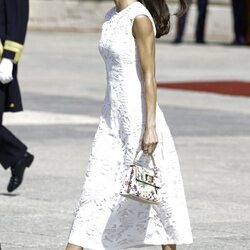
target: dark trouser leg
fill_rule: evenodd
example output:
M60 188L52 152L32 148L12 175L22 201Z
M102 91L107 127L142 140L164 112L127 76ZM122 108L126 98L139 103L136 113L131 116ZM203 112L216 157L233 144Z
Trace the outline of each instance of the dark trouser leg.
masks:
M5 127L2 125L0 125L0 162L2 166L6 169L9 167L14 165L24 154L27 150L27 147L18 139Z
M198 17L196 29L196 42L204 42L205 25L207 13L207 10L208 0L197 0L198 8Z
M181 42L184 34L186 24L187 14L187 13L185 14L179 18L178 17L177 27L177 31L175 41L180 42Z
M23 156L27 149L27 147L18 139L5 127L2 124L5 97L0 90L0 164L6 169L11 166L13 165Z
M240 32L239 31L238 13L238 1L240 0L232 0L232 5L233 15L234 25L235 41L237 41L239 37Z
M244 43L245 41L246 32L247 28L246 6L246 1L244 0L232 0L233 13L234 21L235 43Z
M250 1L246 1L247 3L247 23L246 28L247 32L245 33L247 33L246 38L246 42L249 46L250 44Z

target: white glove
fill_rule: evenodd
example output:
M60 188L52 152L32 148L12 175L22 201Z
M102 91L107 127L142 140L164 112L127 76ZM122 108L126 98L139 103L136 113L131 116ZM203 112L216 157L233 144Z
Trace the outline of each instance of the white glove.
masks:
M13 64L12 60L4 58L3 58L1 62L0 63L0 82L3 82L1 83L6 84L12 81L13 79L13 74L12 76L13 68Z

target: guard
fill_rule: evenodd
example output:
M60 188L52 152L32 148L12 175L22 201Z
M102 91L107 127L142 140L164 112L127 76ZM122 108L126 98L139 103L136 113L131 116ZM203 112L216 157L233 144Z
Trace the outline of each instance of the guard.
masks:
M27 27L29 12L29 0L0 0L0 163L4 169L11 169L11 177L7 188L8 192L12 192L21 185L25 169L32 164L34 157L33 155L27 152L27 147L17 138L2 124L4 112L18 112L23 110L17 75L17 66L22 53Z

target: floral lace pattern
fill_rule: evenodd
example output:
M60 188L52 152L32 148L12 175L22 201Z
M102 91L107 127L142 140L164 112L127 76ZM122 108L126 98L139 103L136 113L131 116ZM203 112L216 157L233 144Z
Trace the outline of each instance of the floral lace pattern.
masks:
M99 45L99 49L106 65L107 77L107 88L99 126L94 139L88 165L83 191L75 212L75 218L69 239L70 243L81 246L85 249L93 249L97 250L106 249L119 250L147 244L152 245L192 243L192 236L179 163L173 140L162 112L158 106L156 115L159 143L154 154L162 180L162 202L158 205L150 205L127 199L120 195L120 190L129 165L133 163L135 156L139 150L145 122L145 105L143 77L139 62L137 48L132 32L133 21L136 16L143 15L149 17L155 30L153 20L147 9L140 2L135 2L120 12L113 8L107 13L102 29L102 35ZM148 160L142 156L141 161Z

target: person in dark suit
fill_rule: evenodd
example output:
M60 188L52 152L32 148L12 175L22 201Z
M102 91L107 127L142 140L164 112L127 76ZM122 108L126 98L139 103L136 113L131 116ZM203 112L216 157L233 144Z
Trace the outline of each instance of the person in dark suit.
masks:
M32 164L34 157L33 155L27 152L27 146L25 145L12 133L2 124L4 112L17 112L23 110L17 75L18 62L21 56L23 48L27 27L29 11L29 0L0 0L0 163L4 169L11 169L11 177L7 189L10 193L21 185L25 169Z
M205 43L204 37L205 29L205 24L207 13L208 0L197 0L198 15L197 20L195 37L196 41L196 43L202 44ZM174 43L181 43L182 41L185 29L187 16L187 12L186 14L182 16L178 19L177 28L176 39L175 37Z
M234 21L234 29L235 37L233 43L232 41L232 45L244 45L246 44L247 28L247 1L245 0L232 0L233 17Z

